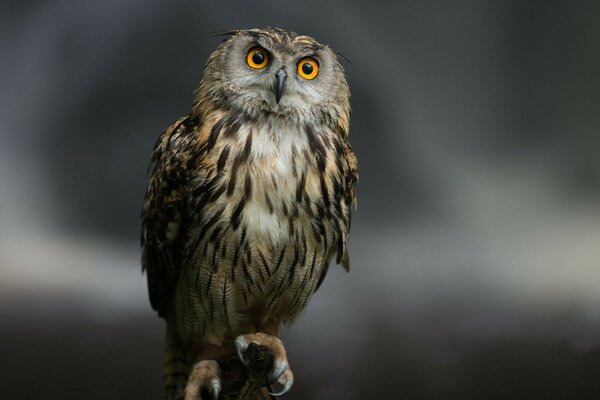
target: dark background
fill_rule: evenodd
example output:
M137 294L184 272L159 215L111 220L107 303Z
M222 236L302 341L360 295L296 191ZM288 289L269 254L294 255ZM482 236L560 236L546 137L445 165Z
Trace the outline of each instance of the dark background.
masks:
M284 335L296 382L288 399L597 399L600 391L600 2L575 1L271 1L11 1L1 0L0 15L0 399L161 399L163 322L151 311L139 263L138 230L149 155L156 137L189 108L207 56L222 40L211 33L226 29L272 25L312 35L345 55L353 64L345 64L352 92L351 140L360 163L359 201L351 238L352 272L334 268L302 317Z

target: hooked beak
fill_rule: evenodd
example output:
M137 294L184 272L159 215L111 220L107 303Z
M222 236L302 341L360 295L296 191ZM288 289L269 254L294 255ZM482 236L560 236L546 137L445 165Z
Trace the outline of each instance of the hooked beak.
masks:
M276 96L276 103L279 104L284 88L287 75L285 71L281 69L277 71L276 76L275 94Z

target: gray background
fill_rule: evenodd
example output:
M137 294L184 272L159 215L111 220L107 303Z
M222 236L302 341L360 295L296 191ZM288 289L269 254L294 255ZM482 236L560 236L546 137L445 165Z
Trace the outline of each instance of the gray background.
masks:
M288 399L571 399L600 398L600 112L600 3L589 1L313 1L203 2L154 0L108 1L4 1L0 2L0 395L2 399L161 399L162 322L150 309L139 263L138 232L148 158L157 135L188 110L206 58L221 40L210 32L234 28L273 25L312 35L345 55L353 64L345 64L352 91L351 139L360 163L359 201L351 238L352 273L334 268L300 320L284 332L296 383Z

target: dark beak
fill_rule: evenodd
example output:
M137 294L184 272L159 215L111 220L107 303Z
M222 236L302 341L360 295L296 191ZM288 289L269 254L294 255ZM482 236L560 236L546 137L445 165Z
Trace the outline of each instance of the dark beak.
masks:
M275 89L276 99L277 104L279 104L284 88L287 75L286 72L282 69L281 69L277 71L276 76L276 85Z

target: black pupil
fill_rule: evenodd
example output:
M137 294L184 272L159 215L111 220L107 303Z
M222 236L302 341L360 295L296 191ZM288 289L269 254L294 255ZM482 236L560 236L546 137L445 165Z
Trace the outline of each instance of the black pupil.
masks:
M259 65L263 63L265 59L264 55L260 51L256 50L258 51L255 51L252 57L252 60L254 63Z
M313 72L313 66L312 64L307 62L302 65L302 70L304 74L309 75Z

